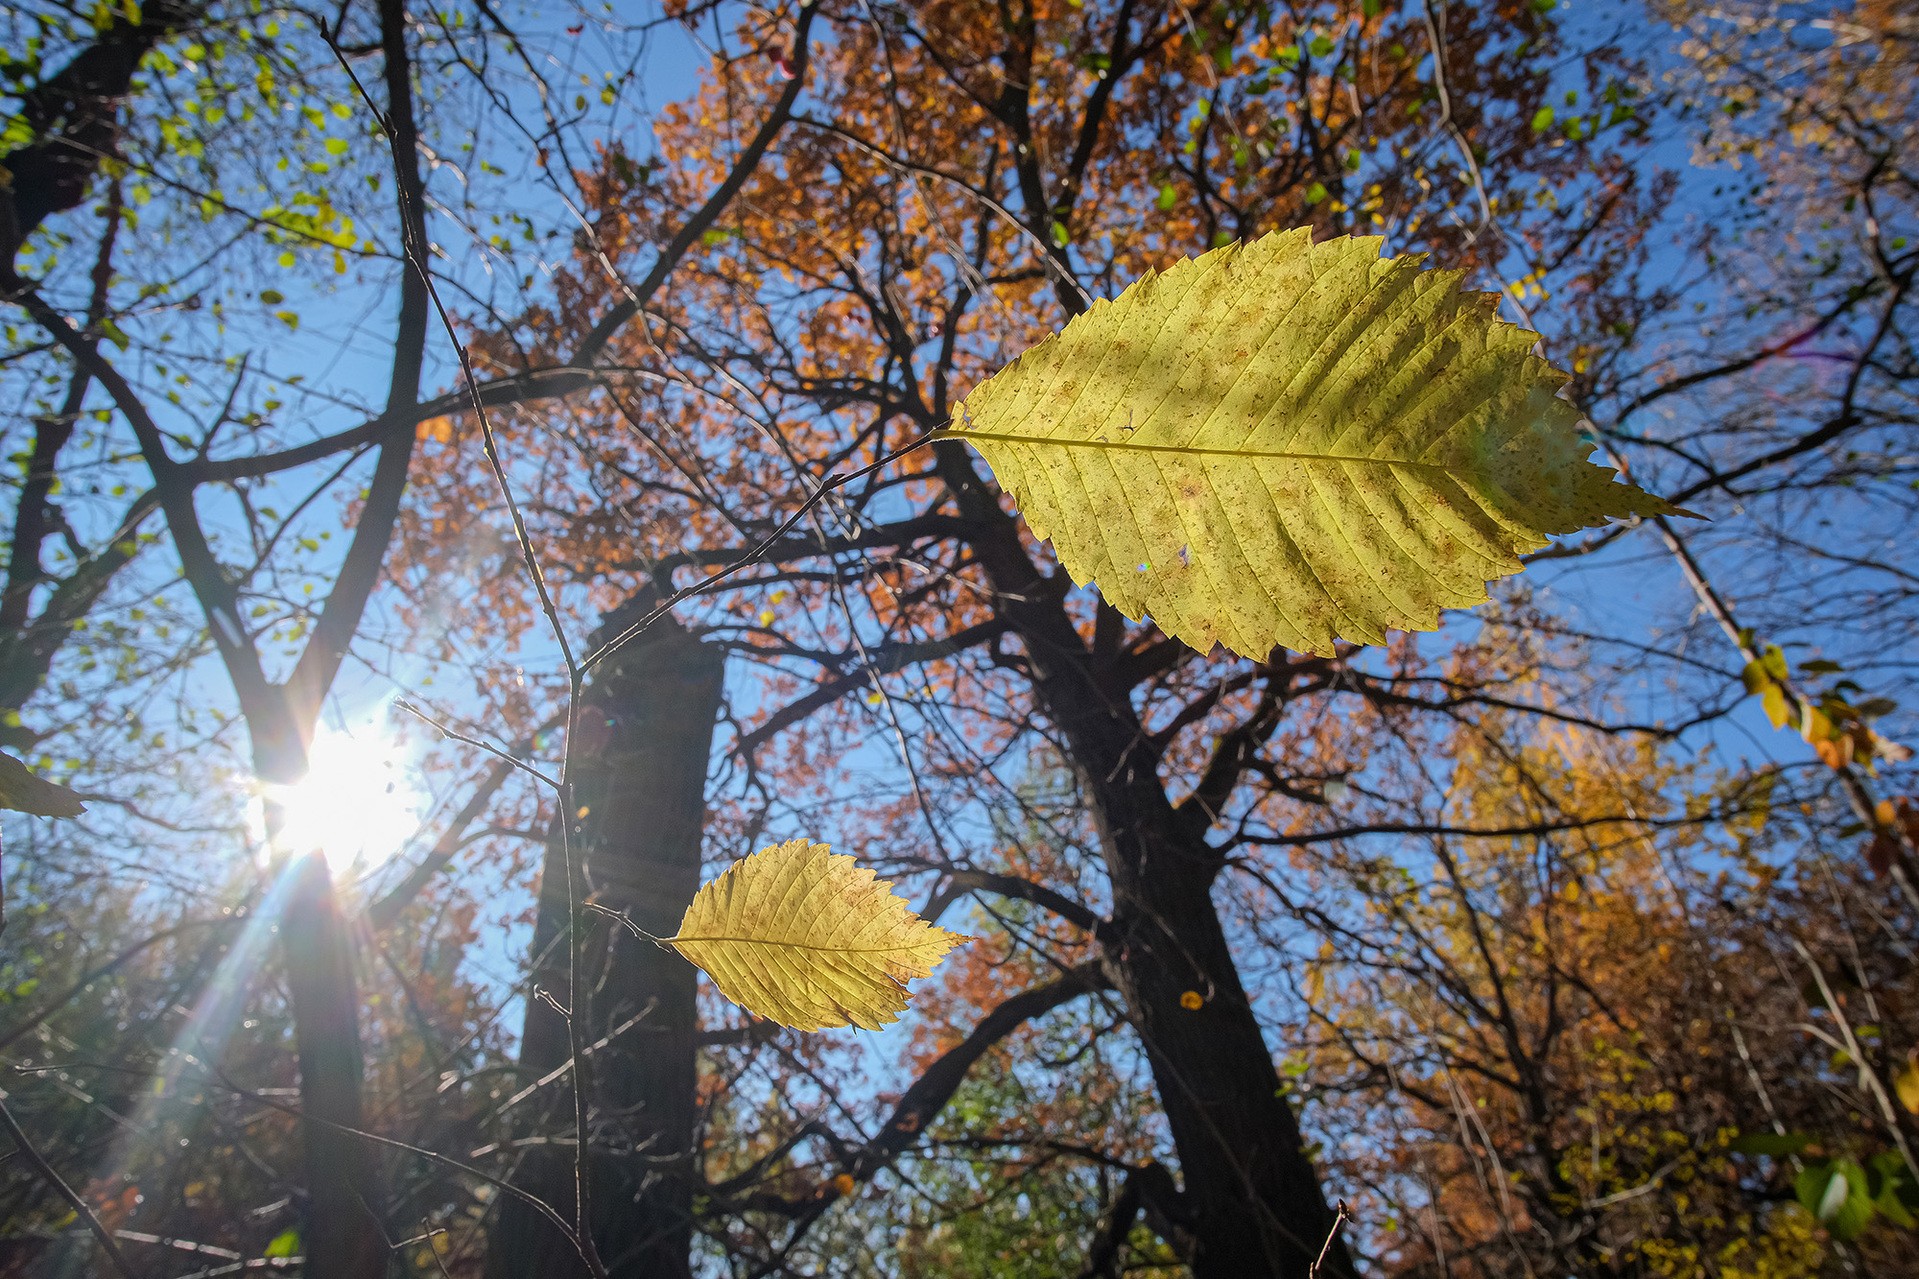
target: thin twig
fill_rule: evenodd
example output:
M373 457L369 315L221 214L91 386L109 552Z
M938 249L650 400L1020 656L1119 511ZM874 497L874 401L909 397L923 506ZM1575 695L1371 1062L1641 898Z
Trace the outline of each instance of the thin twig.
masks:
M651 942L657 946L665 947L668 940L654 935L639 927L627 911L616 911L598 902L588 901L581 904L588 911L605 916L617 922L638 938Z
M424 244L412 244L410 235L403 246L456 353L468 399L481 428L483 452L508 509L525 569L534 586L544 615L555 638L569 676L568 719L559 782L551 782L559 797L559 830L566 891L569 986L569 1001L579 1002L581 941L578 925L578 869L570 838L572 819L568 766L585 670L575 657L542 571L524 516L511 488L467 348L460 339L435 284ZM586 1139L589 1107L579 1017L565 1019L569 1056L576 1065L571 1077L575 1129L579 1143L574 1164L574 1240L593 1279L603 1279L606 1273L591 1227ZM399 144L390 117L375 104L328 31L322 28L322 35L364 103L374 115L399 164Z
M606 1270L588 1244L551 1205L505 1178L429 1149L363 1129L350 1128L322 1118L312 1117L320 1124L405 1153L415 1155L483 1182L526 1204L556 1228L586 1264L597 1279L607 1279ZM246 1088L216 1072L211 1077L234 1095L286 1115L301 1119L309 1118L300 1108L289 1106L256 1090Z
M4 1094L0 1094L0 1126L4 1126L14 1142L21 1157L34 1168L44 1182L58 1194L86 1224L116 1268L127 1279L135 1279L134 1272L109 1232L88 1204L66 1182L37 1149L6 1106Z
M447 738L477 748L526 773L548 786L557 790L561 786L558 781L497 746L454 729L429 714L405 698L396 698L393 704L396 708L411 714L425 722Z
M1440 123L1452 139L1466 167L1480 206L1480 225L1468 239L1468 244L1489 226L1498 229L1482 175L1470 144L1454 115L1449 86L1449 72L1443 20L1443 0L1440 13L1436 14L1431 0L1423 0L1423 14L1434 57L1434 84L1441 107Z
M870 463L849 473L828 475L799 506L759 543L726 566L671 594L652 610L595 650L591 651L580 665L588 671L641 634L679 603L704 592L721 581L756 563L811 511L833 492L884 467L941 437L939 432L930 432Z
M1343 1223L1348 1219L1349 1213L1348 1204L1342 1199L1337 1202L1335 1220L1330 1228L1317 1257L1308 1270L1308 1279L1317 1279L1321 1268Z

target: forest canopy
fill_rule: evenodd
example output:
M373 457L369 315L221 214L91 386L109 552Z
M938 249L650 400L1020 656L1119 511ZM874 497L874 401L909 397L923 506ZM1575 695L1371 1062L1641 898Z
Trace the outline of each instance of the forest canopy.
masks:
M499 3L9 0L0 7L0 352L7 545L0 599L0 1275L404 1277L1016 1276L1022 1279L1861 1275L1919 1264L1919 536L1919 22L1889 1L1496 0Z

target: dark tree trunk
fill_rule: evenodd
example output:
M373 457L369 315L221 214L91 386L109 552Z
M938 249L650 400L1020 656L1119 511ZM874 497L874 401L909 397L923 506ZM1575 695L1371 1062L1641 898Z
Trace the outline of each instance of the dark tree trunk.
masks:
M1212 876L1193 867L1154 867L1151 853L1141 856L1142 873L1116 888L1118 949L1108 960L1151 1061L1158 1093L1178 1150L1184 1194L1197 1245L1192 1267L1198 1279L1249 1279L1255 1275L1304 1279L1325 1244L1334 1222L1257 1022L1238 976L1209 888ZM1345 1250L1335 1242L1321 1271L1330 1278L1352 1273ZM1147 843L1119 837L1119 845ZM1182 850L1158 850L1182 858ZM1203 1002L1191 1009L1191 994Z
M205 6L176 0L155 0L136 9L109 8L107 25L59 71L22 93L18 113L32 133L32 139L0 160L0 287L16 283L12 267L21 247L47 217L80 206L103 159L118 155L119 111L142 59L160 43L198 19Z
M1325 1246L1320 1275L1333 1279L1353 1274L1351 1257L1339 1239L1325 1247L1335 1223L1237 969L1210 891L1224 860L1205 840L1210 821L1195 808L1174 809L1159 774L1159 759L1131 701L1131 686L1087 646L1064 607L1065 576L1044 577L1023 548L1017 526L976 471L962 444L939 444L941 475L978 531L971 541L1000 595L1000 607L1024 640L1038 701L1064 738L1100 834L1114 900L1113 939L1104 945L1104 960L1148 1054L1156 1089L1177 1149L1185 1211L1193 1226L1196 1279L1307 1279Z
M358 1024L357 992L347 934L323 855L306 853L285 872L293 878L281 927L298 1053L308 1202L302 1243L305 1259L303 1274L313 1279L378 1279L387 1273L388 1249L382 1225L384 1197L380 1160L357 1131L362 1125L362 1058Z
M566 874L556 842L547 855L535 935L535 982L563 1007L576 1008L588 1046L614 1034L586 1063L594 1153L588 1165L592 1236L614 1279L671 1279L690 1276L696 1067L696 972L690 965L598 913L583 915L582 996L572 1000L568 982ZM667 617L609 661L583 696L576 740L569 749L576 817L573 845L593 901L657 936L670 936L698 887L705 783L722 683L724 650L700 642ZM520 1202L504 1201L489 1257L489 1274L499 1279L572 1279L585 1269L551 1225ZM521 1162L516 1183L573 1218L575 1167L571 1146L531 1147ZM549 1004L529 1000L520 1064L528 1083L546 1077L568 1060L566 1023ZM530 1100L523 1132L545 1135L571 1132L571 1084L561 1075Z
M1106 962L1149 1056L1160 1101L1175 1141L1196 1245L1193 1267L1197 1279L1305 1279L1334 1222L1244 988L1209 891L1222 860L1204 841L1204 826L1169 805L1152 757L1136 745L1144 738L1127 711L1073 692L1079 665L1061 661L1039 683L1048 708L1074 747L1074 762L1089 793L1113 885L1115 939L1106 946ZM1350 1274L1350 1260L1336 1243L1321 1270L1328 1277Z
M362 1056L350 943L324 860L316 853L290 871L298 876L282 926L301 1066L301 1100L309 1195L305 1279L377 1279L387 1273L384 1179L378 1151L351 1130L362 1126ZM319 712L378 582L404 494L415 438L408 430L383 442L348 549L304 650L283 687L264 687L256 653L241 668L225 653L248 722L258 777L297 782L307 773L307 752ZM417 403L427 328L425 196L420 166L404 0L381 0L378 6L387 110L381 121L392 148L398 199L396 211L410 268L401 272L388 412ZM189 494L179 520L168 512L177 545L190 524L206 558L194 587L205 603L216 579L231 617L235 597L198 531ZM152 466L165 450L149 434L141 445ZM164 468L157 468L156 488L173 482ZM193 559L183 552L190 576L195 576Z

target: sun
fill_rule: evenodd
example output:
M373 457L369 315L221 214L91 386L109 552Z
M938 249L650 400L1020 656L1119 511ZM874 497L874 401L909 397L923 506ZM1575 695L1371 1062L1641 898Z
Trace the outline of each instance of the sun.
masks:
M311 744L307 777L295 785L270 787L268 797L283 814L277 846L291 855L321 850L335 874L373 869L395 855L415 833L428 806L406 747L384 726L382 716L350 730L322 727Z

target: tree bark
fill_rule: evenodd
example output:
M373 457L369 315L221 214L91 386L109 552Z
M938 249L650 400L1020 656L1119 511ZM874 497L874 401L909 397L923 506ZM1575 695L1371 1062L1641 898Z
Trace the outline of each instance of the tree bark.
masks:
M534 942L536 985L583 1020L581 1040L590 1045L612 1036L585 1064L594 1149L587 1163L591 1230L600 1255L614 1279L684 1279L690 1275L696 1075L696 972L689 964L597 912L583 914L582 993L574 999L568 987L565 876L556 839L548 851ZM706 776L721 690L725 654L665 618L607 662L584 695L570 759L574 798L574 845L593 902L656 936L670 936L698 887ZM503 1203L487 1270L496 1279L572 1279L585 1269L549 1223L518 1200ZM528 1083L545 1077L568 1061L567 1024L551 1004L534 997L529 1000L520 1062ZM571 1146L533 1146L524 1156L515 1182L571 1218L574 1211L574 1155ZM562 1075L531 1100L525 1132L550 1135L570 1129L570 1082Z
M1112 886L1114 914L1102 955L1145 1048L1173 1138L1193 1227L1196 1279L1308 1279L1324 1246L1318 1276L1335 1279L1353 1274L1351 1256L1338 1238L1326 1247L1335 1223L1237 969L1210 891L1224 860L1205 840L1210 821L1199 808L1174 809L1159 774L1159 759L1132 703L1130 688L1084 642L1064 606L1065 576L1043 576L1021 543L1018 529L958 443L937 444L940 474L977 531L970 540L999 594L999 607L1024 640L1039 705L1060 731L1094 817Z
M1172 809L1127 702L1108 710L1070 692L1078 670L1059 661L1040 687L1048 710L1074 746L1074 763L1088 791L1113 885L1113 936L1104 955L1151 1063L1158 1094L1174 1138L1196 1241L1193 1269L1197 1279L1305 1279L1332 1230L1335 1215L1327 1203L1237 970L1210 889L1222 862L1187 815ZM1337 1241L1321 1270L1328 1277L1351 1274L1351 1261Z
M1108 959L1151 1063L1162 1107L1174 1136L1197 1245L1192 1267L1198 1279L1272 1275L1279 1279L1305 1279L1333 1228L1334 1216L1326 1201L1237 971L1209 891L1212 875L1191 865L1188 851L1114 827L1102 811L1098 819L1137 874L1115 873L1119 949ZM1321 1272L1329 1276L1349 1275L1352 1264L1336 1241ZM1167 856L1190 864L1165 866Z
M375 1279L386 1274L389 1252L382 1226L384 1191L380 1162L356 1131L362 1124L362 1064L357 995L348 936L323 855L316 852L303 855L284 872L294 878L281 926L298 1052L308 1202L302 1243L307 1279Z

